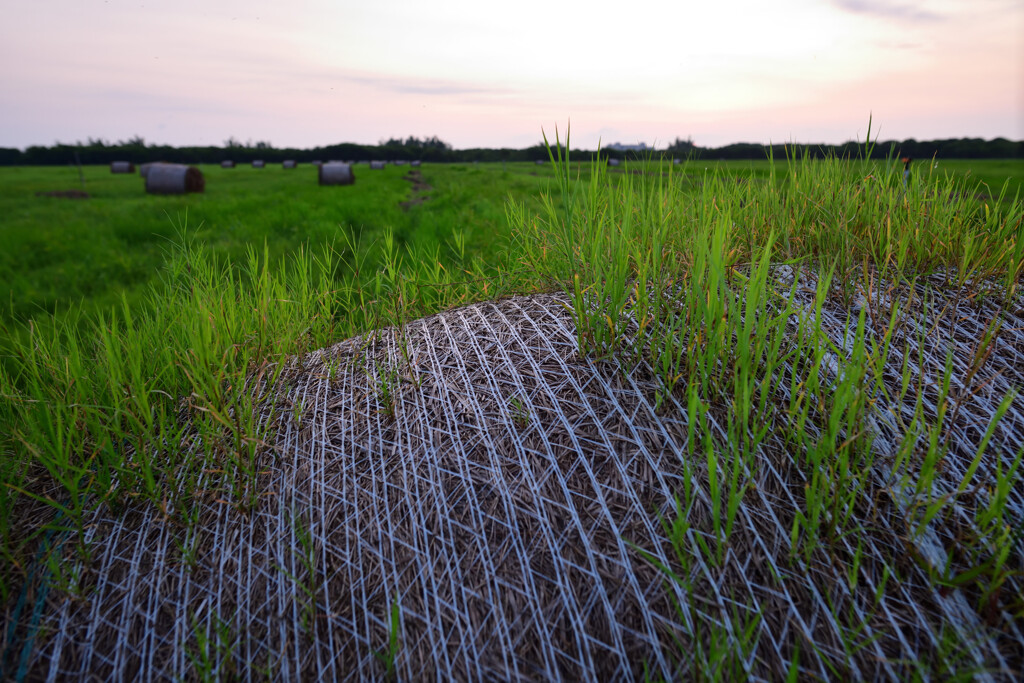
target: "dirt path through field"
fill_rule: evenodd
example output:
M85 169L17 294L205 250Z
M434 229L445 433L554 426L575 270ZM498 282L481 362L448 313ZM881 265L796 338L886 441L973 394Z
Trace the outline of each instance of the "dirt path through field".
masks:
M413 206L419 205L430 198L425 194L434 188L424 181L423 177L419 169L411 169L403 178L412 183L411 196L409 200L399 203L404 211L408 211Z

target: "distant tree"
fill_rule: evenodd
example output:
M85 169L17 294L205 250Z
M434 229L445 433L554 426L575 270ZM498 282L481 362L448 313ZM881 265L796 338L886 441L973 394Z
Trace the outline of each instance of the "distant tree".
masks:
M15 165L21 163L23 155L19 149L15 148L4 148L0 147L0 165L4 166Z
M690 155L696 148L692 140L692 137L688 137L685 141L677 136L674 141L667 147L667 151L676 155Z
M122 147L144 147L146 146L144 138L138 135L130 137L127 141L118 141L117 146Z

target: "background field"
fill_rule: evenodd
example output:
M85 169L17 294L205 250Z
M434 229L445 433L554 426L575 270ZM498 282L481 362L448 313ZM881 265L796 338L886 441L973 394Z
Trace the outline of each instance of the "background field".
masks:
M498 267L510 234L504 208L509 197L536 209L540 191L549 186L553 177L549 164L427 164L421 168L423 181L432 187L419 195L427 200L404 209L401 204L414 198L409 166L390 166L382 172L358 166L355 186L319 188L313 166L305 165L288 172L275 165L259 170L244 166L229 170L207 165L201 167L207 181L205 194L182 196L153 196L144 194L142 178L136 175L112 175L106 166L83 168L87 200L35 196L39 192L83 190L75 167L0 167L0 297L0 321L27 320L81 303L87 311L111 306L124 294L132 302L159 273L168 249L185 227L219 259L242 260L247 245L266 246L272 259L282 259L303 245L341 244L345 237L357 237L373 261L373 246L390 227L397 242L415 248L441 247L443 257L456 258L451 248L457 235L465 239L465 257L479 257L482 263ZM933 173L951 173L980 183L976 195L997 195L1005 182L1010 198L1024 186L1024 160L973 161L940 161ZM771 161L699 162L676 167L677 177L696 187L703 175L717 167L735 178L765 177L771 172ZM785 165L778 161L778 173L786 173Z
M168 249L185 227L219 259L242 260L247 245L267 246L272 259L285 257L303 245L340 244L345 236L354 237L368 249L390 227L398 243L414 248L451 243L456 234L464 237L467 254L489 255L505 247L508 231L504 205L508 196L534 202L549 170L532 165L478 167L457 164L425 166L422 181L432 186L417 194L407 179L410 166L391 166L380 172L359 166L354 187L318 187L315 168L306 164L295 170L205 167L206 193L183 196L154 196L143 193L143 180L137 175L112 175L107 167L85 167L85 190L91 196L84 200L36 196L37 192L82 190L75 168L0 168L0 209L4 216L0 237L0 280L3 284L3 318L26 319L82 302L87 309L115 304L123 291L132 301L157 274ZM403 208L401 204L417 197L425 201Z

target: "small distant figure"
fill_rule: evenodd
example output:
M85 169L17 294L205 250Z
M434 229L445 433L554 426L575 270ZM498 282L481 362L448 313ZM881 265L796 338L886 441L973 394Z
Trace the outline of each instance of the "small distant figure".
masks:
M910 165L912 161L912 157L902 157L900 160L904 163L903 184L905 188L909 181L911 171L910 170Z

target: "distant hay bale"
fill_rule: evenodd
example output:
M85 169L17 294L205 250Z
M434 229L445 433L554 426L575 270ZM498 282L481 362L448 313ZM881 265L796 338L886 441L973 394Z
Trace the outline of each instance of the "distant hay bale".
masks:
M158 162L151 162L145 163L140 165L139 170L139 175L144 178L146 178L150 169Z
M111 173L120 174L135 173L135 168L134 164L128 161L113 161L110 166Z
M538 165L544 165L546 162L543 160L535 160L535 164Z
M609 158L608 161L608 166L619 166L621 163L619 159L613 158Z
M370 161L370 170L383 170L386 166L386 162L382 161Z
M310 162L312 165L316 166L320 166L324 163L320 160L312 160L314 161Z
M282 169L293 169L297 168L297 162L294 160L285 160L282 164Z
M182 164L153 164L146 177L146 192L153 194L165 194L202 193L205 188L205 180L198 168Z
M410 166L413 167L420 167L422 163L420 160L413 160L415 161L410 162Z
M262 160L254 160L252 163L252 167L261 169L265 167L265 162Z
M336 162L331 162L326 164L322 164L318 170L318 181L320 185L350 185L354 183L355 177L351 164Z
M235 162L230 160L225 160L221 162L221 167L224 168L234 168L235 166Z
M682 161L678 158L674 158L673 160L673 164L680 164L681 162Z
M407 162L404 160L396 160L392 163L396 166L401 166L406 164Z

